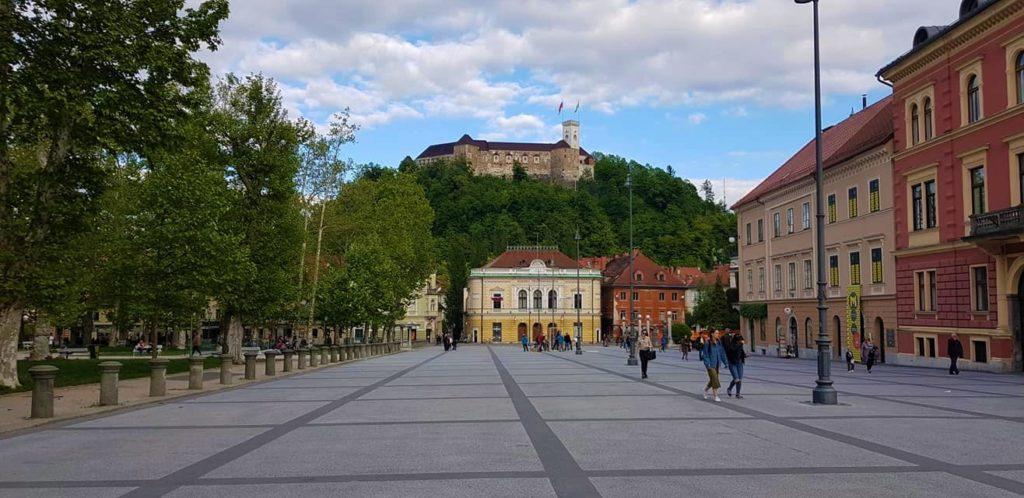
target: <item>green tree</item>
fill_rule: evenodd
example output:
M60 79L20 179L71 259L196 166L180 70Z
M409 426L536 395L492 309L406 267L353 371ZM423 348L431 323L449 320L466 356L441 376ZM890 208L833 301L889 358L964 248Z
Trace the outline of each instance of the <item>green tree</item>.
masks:
M739 312L732 308L728 302L725 289L720 281L716 281L714 284L701 286L699 290L699 298L689 319L696 325L706 328L711 328L720 330L728 328L734 330L739 328Z
M0 386L17 387L15 354L21 315L26 306L43 309L55 300L50 294L64 291L54 269L61 264L67 242L82 232L85 219L94 211L106 173L104 159L116 154L132 153L166 141L166 125L187 115L196 105L196 89L207 85L209 69L192 55L201 48L215 49L219 43L218 26L228 13L228 0L209 0L194 8L184 8L184 0L141 0L133 2L69 2L61 0L0 0L0 276Z

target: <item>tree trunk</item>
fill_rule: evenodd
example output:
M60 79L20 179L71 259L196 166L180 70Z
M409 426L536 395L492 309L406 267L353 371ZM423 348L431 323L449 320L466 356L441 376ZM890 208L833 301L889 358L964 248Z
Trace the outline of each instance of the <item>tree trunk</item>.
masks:
M50 344L50 339L54 331L45 315L39 314L37 318L33 335L33 348L28 360L36 361L45 359L49 356L50 352L49 348Z
M241 319L237 314L232 314L230 318L227 334L228 353L232 355L234 364L244 364L243 356L241 351L244 331Z
M322 202L319 220L316 253L314 264L314 268L312 292L310 302L309 319L307 323L306 332L307 336L310 332L313 324L316 301L316 295L318 291L318 283L322 241L322 237L324 229L324 221L326 202Z
M17 388L19 384L16 365L17 351L22 314L22 307L16 304L0 307L0 387Z
M151 351L151 358L158 358L158 335L157 328L155 324L150 321L147 325L149 330Z

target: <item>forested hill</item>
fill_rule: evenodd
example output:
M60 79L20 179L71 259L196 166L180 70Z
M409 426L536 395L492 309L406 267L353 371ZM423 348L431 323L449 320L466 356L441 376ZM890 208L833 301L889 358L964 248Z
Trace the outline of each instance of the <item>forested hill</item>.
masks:
M437 242L444 276L450 291L446 320L461 317L461 292L470 268L481 266L511 245L541 244L556 245L566 254L575 257L574 232L580 229L580 256L601 256L625 252L629 246L629 208L626 178L630 165L633 172L634 244L663 265L708 267L728 260L733 252L729 239L736 235L735 216L711 194L709 183L698 187L666 170L640 164L617 156L598 153L593 177L580 181L576 189L529 178L518 167L512 179L473 175L468 165L460 160L440 161L420 166L408 158L401 163L400 170L415 175L436 214L433 229Z

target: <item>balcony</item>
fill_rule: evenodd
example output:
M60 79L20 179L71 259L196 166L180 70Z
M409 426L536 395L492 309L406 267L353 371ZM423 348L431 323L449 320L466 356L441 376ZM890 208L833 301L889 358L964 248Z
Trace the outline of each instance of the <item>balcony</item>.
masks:
M1024 205L978 215L970 216L970 235L964 238L966 242L971 242L986 250L997 250L1001 244L1011 240L1020 240L1020 236L1024 234Z

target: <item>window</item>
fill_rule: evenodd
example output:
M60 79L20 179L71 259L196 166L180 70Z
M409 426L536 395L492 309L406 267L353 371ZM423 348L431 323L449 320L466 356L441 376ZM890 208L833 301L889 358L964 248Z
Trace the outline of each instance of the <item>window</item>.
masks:
M923 337L919 336L915 338L916 340L916 350L915 352L917 356L934 358L936 355L936 339L933 337Z
M634 280L638 282L643 281L643 276L642 272L636 272L634 278Z
M764 234L763 219L758 219L757 222L757 234L758 242L763 242L764 240Z
M989 311L988 270L987 266L977 266L971 268L972 286L972 307L974 311L983 312Z
M502 342L502 324L498 322L494 322L492 325L492 342Z
M752 239L751 234L752 234L751 225L750 223L747 223L745 227L745 240L747 245L750 245L752 243Z
M765 271L764 267L759 267L759 285L758 289L760 293L765 293Z
M676 292L672 293L671 298L672 301L677 301L678 299L678 293L674 293ZM750 272L748 269L748 274L749 276Z
M808 259L803 261L804 273L804 289L813 289L813 277L812 264L811 260Z
M977 75L970 75L967 81L967 103L968 123L975 123L981 119L981 107L980 82Z
M857 251L849 253L850 271L850 285L860 285L861 283L860 253Z
M659 272L656 276L656 280L662 282L666 281L665 280L665 275L663 272Z
M857 187L852 187L848 189L849 218L854 218L858 216L858 210Z
M494 156L493 154L492 162L494 163L498 163L499 161L499 156L495 154Z
M558 306L557 292L554 290L550 290L548 294L548 309L556 309Z
M829 285L832 287L839 287L839 260L837 255L831 255L829 258Z
M748 293L753 293L753 274L752 269L747 269L746 275L747 277L747 285ZM673 293L673 301L676 299Z
M928 180L921 183L911 185L912 216L912 225L914 231L935 228L937 224L936 219L936 203L935 180Z
M665 294L664 292L660 292L658 297L660 302L665 300Z
M796 275L796 263L791 261L788 265L788 275L789 291L794 292L796 289L797 276Z
M773 237L780 237L781 233L781 217L779 212L775 212L773 215Z
M835 223L837 219L836 198L835 194L830 194L827 199L827 209L828 223Z
M810 203L805 201L802 205L802 229L806 230L810 228L811 224Z
M920 125L919 110L917 104L912 104L911 109L911 124L910 128L911 132L911 141L912 145L917 145L920 140Z
M879 179L874 179L869 182L869 209L872 213L880 211L880 183Z
M1017 104L1024 104L1024 51L1021 51L1017 56L1015 62L1015 77L1017 96Z
M988 342L984 340L972 340L971 342L974 355L974 362L981 363L988 363Z
M575 294L574 295L574 309L582 309L583 299L583 298L582 294L577 293Z
M916 307L918 312L936 312L937 291L936 274L934 270L916 271L915 276Z
M520 290L518 294L518 309L526 309L528 302L528 296L526 290Z
M781 265L774 265L773 270L773 287L774 291L779 292L782 290L782 276Z
M625 291L624 291L620 293L620 300L625 300L627 299L627 295Z
M925 201L926 223L927 228L931 229L937 227L936 216L937 212L936 201L936 184L935 180L930 180L925 182L924 181L925 191Z
M871 248L871 260L872 284L879 284L883 282L882 248Z
M535 290L533 297L533 309L542 309L542 292L539 290Z
M972 214L977 215L986 213L985 202L985 176L984 167L977 167L969 170L969 174L971 189Z
M911 187L912 207L912 223L914 231L922 230L924 228L923 207L923 188L922 184L918 184Z
M539 164L540 160L540 157L538 156L534 156L534 162L535 164Z
M794 231L794 213L793 208L787 208L787 233L792 234Z
M492 305L493 309L501 309L502 307L502 295L499 293L496 293L492 294Z
M638 299L638 292L633 292L632 295L632 300L637 301Z
M924 140L930 140L934 136L933 123L933 111L931 98L926 97L924 101Z

